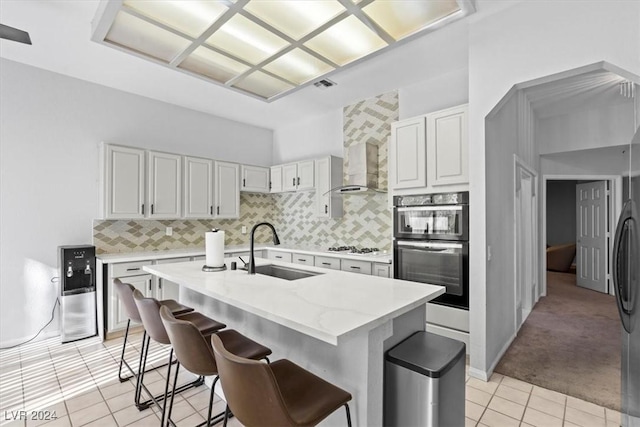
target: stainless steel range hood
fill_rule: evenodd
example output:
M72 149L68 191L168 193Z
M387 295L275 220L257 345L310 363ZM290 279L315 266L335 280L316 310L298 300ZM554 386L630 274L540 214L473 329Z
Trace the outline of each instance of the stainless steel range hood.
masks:
M378 147L372 143L365 142L351 145L347 149L348 166L347 167L347 181L345 185L331 190L331 191L343 194L371 192L385 192L387 191L378 189Z

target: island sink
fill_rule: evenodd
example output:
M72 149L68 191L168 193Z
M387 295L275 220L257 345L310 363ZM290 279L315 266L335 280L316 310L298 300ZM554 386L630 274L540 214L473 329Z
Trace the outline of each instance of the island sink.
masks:
M286 280L295 280L314 276L323 274L323 273L307 271L293 268L274 265L270 264L271 265L256 266L255 269L257 274L267 275L270 276Z

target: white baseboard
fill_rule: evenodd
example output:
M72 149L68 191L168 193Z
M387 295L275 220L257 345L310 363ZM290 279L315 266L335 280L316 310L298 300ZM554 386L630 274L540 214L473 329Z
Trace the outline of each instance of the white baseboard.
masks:
M495 368L514 340L516 335L513 335L505 344L492 363L487 371L482 370L477 368L469 367L469 376L480 379L484 381L488 381L493 373Z
M33 335L25 337L4 341L0 342L0 348L4 348L14 346L23 343L33 337ZM36 338L32 341L29 342L32 343L40 341L51 338L56 336L60 336L60 330L53 330L49 331L43 332Z

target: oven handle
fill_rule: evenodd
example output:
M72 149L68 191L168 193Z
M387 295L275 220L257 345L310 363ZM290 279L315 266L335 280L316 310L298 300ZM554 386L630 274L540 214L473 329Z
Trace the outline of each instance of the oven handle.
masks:
M418 242L396 241L397 245L400 246L416 247L423 248L432 248L451 249L449 248L459 249L463 248L463 245L458 243L430 243Z
M427 206L405 207L399 207L395 209L399 212L414 211L443 211L452 210L456 211L463 210L463 206L457 205L439 205L437 206Z

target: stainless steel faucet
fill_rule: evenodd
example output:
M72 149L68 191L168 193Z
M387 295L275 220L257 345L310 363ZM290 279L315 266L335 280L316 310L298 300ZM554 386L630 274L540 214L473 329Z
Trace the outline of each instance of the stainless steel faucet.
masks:
M248 274L255 274L255 270L254 247L254 235L257 228L263 225L268 226L272 231L273 237L273 241L274 245L279 245L280 242L275 229L273 225L267 222L262 222L253 226L250 235L250 257L248 265Z

